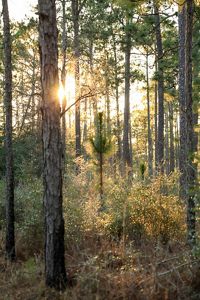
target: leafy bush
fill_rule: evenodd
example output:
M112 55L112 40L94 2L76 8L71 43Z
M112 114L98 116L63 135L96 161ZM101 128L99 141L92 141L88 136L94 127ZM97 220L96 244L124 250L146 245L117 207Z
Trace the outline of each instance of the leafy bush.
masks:
M171 239L179 238L184 235L185 225L184 217L185 213L185 206L179 201L178 196L174 193L175 189L174 185L176 184L176 173L168 177L165 176L157 178L150 183L145 185L139 182L134 183L132 187L124 189L124 187L119 185L110 190L108 197L109 209L107 213L107 221L106 228L110 234L116 238L120 238L125 233L126 238L135 239L148 237L156 239L160 239L163 243L167 243Z
M16 182L21 181L26 179L27 175L40 177L42 170L42 145L41 140L37 133L33 133L29 134L26 133L21 136L14 139L13 143L14 165L15 177ZM0 135L0 179L5 175L5 149L2 141L3 139Z
M15 190L15 217L16 231L18 238L19 243L19 247L27 247L33 251L37 248L38 244L41 245L42 241L43 230L42 199L42 183L40 179L36 178L32 178L31 180L29 179L22 183L20 182L17 186ZM5 228L5 197L1 197L0 206L0 224L1 228ZM0 189L1 195L5 195L5 184L2 179L0 182Z

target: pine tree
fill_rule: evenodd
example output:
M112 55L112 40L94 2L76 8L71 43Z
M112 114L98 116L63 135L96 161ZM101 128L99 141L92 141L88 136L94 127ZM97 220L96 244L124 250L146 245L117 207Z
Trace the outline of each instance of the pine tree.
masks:
M99 112L96 119L95 137L90 139L93 151L97 156L98 157L99 169L99 177L100 181L99 186L99 190L101 201L101 209L105 208L104 207L103 198L103 172L104 156L109 154L111 152L112 148L112 144L110 138L111 137L106 134L106 132L103 119L103 113Z
M15 229L14 200L14 179L13 158L12 135L12 65L11 42L10 26L8 6L7 0L2 0L3 12L3 21L4 25L3 29L4 37L4 54L5 76L5 86L4 103L6 116L5 135L6 164L6 257L11 261L15 259Z
M55 0L39 0L38 4L39 12L39 35L40 41L41 63L42 100L42 109L43 141L44 173L44 202L45 224L45 277L47 286L55 288L59 290L65 287L66 281L66 276L64 254L64 223L62 207L62 149L61 141L60 118L60 106L58 96L58 88L59 84L58 73L58 51L57 38L56 11Z

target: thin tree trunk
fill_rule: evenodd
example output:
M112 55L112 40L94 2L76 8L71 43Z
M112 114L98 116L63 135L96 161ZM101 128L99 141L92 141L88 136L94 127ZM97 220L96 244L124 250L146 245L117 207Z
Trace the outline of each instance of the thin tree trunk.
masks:
M60 106L58 96L59 79L58 76L58 47L57 40L56 11L55 0L38 0L39 18L39 32L40 42L41 64L42 99L42 114L43 136L44 177L44 202L45 224L45 277L47 286L55 288L59 290L65 287L66 281L66 277L64 253L64 224L62 204L62 148L61 141L60 118Z
M177 169L179 169L179 165L180 149L180 142L179 144L180 138L179 130L178 121L178 113L176 113L176 117L175 121L176 119L175 126L175 165Z
M110 101L109 88L107 79L106 78L107 83L105 84L107 85L106 90L106 98L107 110L106 108L107 114L107 130L108 136L111 136L111 127L110 112Z
M169 118L170 134L170 173L174 172L175 166L175 162L174 145L174 119L173 104L171 101L169 104L168 102Z
M149 64L148 57L149 59L149 55L147 52L146 59L146 77L147 87L146 85L147 93L147 112L148 130L148 174L150 178L153 174L153 147L152 142L151 125L150 107L150 103L149 82Z
M6 161L6 243L5 247L6 253L6 257L11 261L15 259L15 226L14 203L14 179L13 160L12 137L12 64L11 43L10 26L8 6L7 0L2 0L3 12L3 23L4 45L4 54L5 76L5 88L4 101L6 118L5 131L5 139Z
M168 124L169 126L168 117L168 110L166 110L165 117L165 169L166 175L169 175L170 171L170 167L169 154L169 128Z
M109 58L107 50L106 52L106 62L105 79L106 95L106 108L107 116L106 120L107 126L107 133L109 137L111 134L111 128L110 111L110 95L109 78L109 68L108 64ZM106 49L106 44L105 47Z
M75 101L78 99L80 91L80 53L79 32L79 13L80 15L79 6L79 1L77 0L71 0L72 6L72 10L74 37L73 45L74 49L75 69ZM81 154L81 135L80 114L80 102L78 101L75 106L75 129L76 149L76 157L79 157Z
M66 5L65 0L63 0L62 3L62 64L61 79L62 85L65 92L66 73L66 57L67 43L66 24ZM65 171L66 155L66 114L64 113L62 117L62 161L63 175ZM64 95L62 101L62 109L63 113L66 109L67 103L66 93L64 92Z
M158 107L157 103L158 101L157 97L158 99L157 94L158 90L157 83L155 83L155 110L154 114L155 130L155 144L154 142L155 146L155 172L157 168L158 154L157 149L158 151L157 142L157 135L158 129L157 125L158 121L157 123L158 117L157 118L158 114L158 109L157 105Z
M88 136L88 131L87 118L88 104L87 97L85 100L84 115L84 121L83 136L83 142L85 142L87 140Z
M131 119L130 117L129 130L129 140L130 156L130 169L129 174L131 178L133 174L132 175L133 171L133 154L132 139L132 130L131 123Z
M116 133L117 137L117 143L118 147L117 154L119 165L119 169L121 176L122 174L122 151L121 138L121 134L119 108L119 88L118 69L118 63L117 56L116 43L114 33L113 35L113 42L114 60L114 65L115 83L115 91L116 105L116 109L117 117L116 115L117 121L116 123L117 127Z
M99 155L100 172L100 193L101 203L103 199L103 153L100 152ZM102 206L102 203L101 204Z
M124 118L123 139L123 153L124 167L124 171L126 170L126 166L128 166L128 172L131 176L132 170L131 150L130 148L130 130L131 126L130 121L131 123L130 116L130 67L131 47L131 38L130 33L128 27L126 30L126 40L125 61L125 99L124 114ZM129 24L129 20L127 20L127 27Z
M158 155L158 159L157 163L158 165L158 169L162 174L164 170L163 161L164 163L164 78L162 62L163 56L163 50L162 39L160 22L160 18L159 11L157 6L154 1L155 22L156 30L156 39L158 66L158 135L157 139Z
M29 97L28 103L26 105L26 109L24 105L24 109L22 121L21 125L19 129L18 135L19 137L22 133L24 128L25 122L28 116L28 113L30 109L33 111L35 110L31 107L31 102L32 104L34 100L35 86L35 76L36 78L35 72L35 68L33 68L33 70L31 82L31 95ZM33 121L33 116L32 119Z
M187 143L186 131L187 129L186 113L186 109L185 86L185 5L183 5L180 9L178 18L179 24L179 100L180 122L180 148L179 159L180 181L180 189L179 193L181 199L186 201L187 195L187 170L186 166L187 156L187 147L186 149Z
M37 64L36 59L36 53L34 53L33 61L32 76L32 86L31 91L32 95L31 104L31 129L33 133L36 127L35 124L36 106L35 95L36 83L36 79L37 81L36 76L37 76L36 71Z

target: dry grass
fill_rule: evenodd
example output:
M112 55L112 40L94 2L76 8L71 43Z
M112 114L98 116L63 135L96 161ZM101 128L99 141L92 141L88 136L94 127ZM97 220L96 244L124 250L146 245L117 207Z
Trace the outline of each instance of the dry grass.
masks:
M110 242L103 237L99 238L89 236L85 238L85 242L80 246L75 245L66 251L66 263L69 277L74 279L74 286L63 293L59 293L53 290L46 289L44 283L44 268L42 256L39 253L24 259L18 260L12 265L4 260L1 246L0 269L0 300L34 300L45 299L52 300L56 299L77 300L94 300L98 299L113 300L147 300L200 299L200 282L199 278L198 261L192 256L187 248L175 243L169 247L164 247L153 242L144 244L137 249L131 244L125 247L119 243L115 242ZM20 253L20 248L18 243L18 253ZM3 246L3 239L0 244Z

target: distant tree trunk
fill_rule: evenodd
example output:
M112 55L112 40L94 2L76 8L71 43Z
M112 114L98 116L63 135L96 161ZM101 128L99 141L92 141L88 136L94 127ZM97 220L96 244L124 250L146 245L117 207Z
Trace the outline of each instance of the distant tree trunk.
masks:
M17 100L16 105L15 120L16 118L15 129L16 133L18 133L20 129L20 122L19 118L20 112L20 107L18 101Z
M4 55L5 77L5 89L4 100L6 120L5 127L5 139L6 161L6 243L5 247L6 253L6 257L11 261L15 259L15 229L14 200L14 179L13 160L12 137L12 64L11 43L10 26L8 6L7 0L2 0L3 14L3 23L4 45Z
M192 84L192 55L193 27L194 5L194 0L186 0L186 17L185 48L185 89L186 107L187 129L187 169L188 191L187 197L188 209L187 215L188 237L188 242L192 247L196 241L196 226L195 203L195 198L196 172L195 167L193 163L193 157L195 149L194 129L193 116L194 118L193 109Z
M157 161L158 166L158 170L162 173L163 173L164 169L163 170L164 152L164 78L162 61L163 59L163 50L162 39L160 22L160 18L159 11L157 6L154 1L155 22L156 30L156 39L158 66L158 135L157 139L158 155L158 163Z
M177 169L179 169L179 165L180 149L180 142L179 144L180 138L180 136L179 132L180 134L178 123L179 119L178 121L178 113L176 113L176 116L175 121L176 119L175 126L175 165Z
M62 161L61 157L62 153L60 122L60 107L58 95L59 80L58 75L58 51L57 40L56 11L55 0L38 0L39 18L39 33L40 41L41 63L42 100L43 147L44 167L44 202L45 224L45 271L46 285L60 290L65 287L66 281L66 277L64 253L64 224L62 204Z
M109 91L110 93L109 89L108 82L106 79L107 83L106 92L106 98L107 110L106 108L107 114L107 132L110 137L111 134L111 126L110 111L110 96Z
M80 95L80 52L79 31L79 20L80 10L79 1L77 0L71 0L72 8L72 15L73 23L74 37L73 46L74 50L75 68L75 101L77 101L77 100ZM78 100L75 106L75 129L76 149L76 157L79 157L81 154L81 135L80 114L80 103Z
M101 151L99 154L99 159L100 175L100 191L101 205L104 205L102 204L103 196L103 154Z
M94 60L93 62L94 56L94 49L93 40L90 40L89 43L89 58L90 74L91 85L93 90L95 90L95 86L94 73ZM90 120L91 124L89 125L92 125L95 118L96 118L98 112L97 107L97 100L96 96L94 96L91 98L90 105L91 111L93 107L93 121L91 118Z
M126 170L126 166L128 166L129 172L130 176L132 172L132 170L131 149L130 148L130 127L131 129L130 121L131 123L130 114L130 67L131 47L131 38L130 33L128 27L126 30L126 39L125 60L125 99L124 114L124 118L123 139L123 153L124 167L124 171ZM127 27L129 24L129 20L127 20Z
M129 130L129 139L130 155L130 169L129 174L131 178L133 171L133 154L132 139L132 128L131 123L131 119L130 117Z
M65 91L66 73L66 57L67 43L66 24L66 5L65 0L62 0L62 45L62 62L61 79L62 85ZM63 173L65 172L66 152L66 114L64 113L62 117L62 163ZM62 111L64 112L66 109L67 103L66 94L65 92L62 101Z
M170 171L170 167L169 154L169 128L168 124L169 126L168 117L168 110L166 110L165 117L165 169L166 175L169 175Z
M88 132L87 134L88 130L88 124L87 122L88 118L87 114L88 108L88 102L86 97L85 101L84 114L84 121L83 136L83 142L84 142L86 141L88 137Z
M106 120L107 126L107 132L110 137L111 134L111 127L110 110L110 88L109 83L110 85L109 74L109 65L108 67L109 61L109 56L107 50L106 53L106 60L105 75L105 79L106 95L106 108L107 116ZM105 47L106 49L106 44Z
M174 147L174 117L173 108L173 104L171 101L169 104L168 102L169 118L170 134L170 173L174 172L175 166L175 155L174 150L175 152Z
M158 151L157 142L157 135L158 129L157 125L158 121L157 123L158 117L157 118L158 114L158 107L157 103L158 105L157 92L158 92L157 81L155 84L155 106L154 111L155 109L154 114L155 130L155 144L154 142L155 146L155 172L157 168L158 154L157 149Z
M34 53L33 62L32 74L31 83L32 87L31 88L31 95L32 93L31 102L31 129L33 133L36 128L35 123L36 107L35 93L36 85L36 68L37 64L36 57L36 53Z
M179 26L179 100L180 122L180 148L179 159L180 181L180 198L186 201L187 195L187 170L186 166L187 156L187 141L186 132L187 128L186 109L185 84L185 5L183 5L180 9L178 18Z
M115 83L115 89L116 107L116 111L117 115L116 118L117 131L116 129L117 139L117 146L118 144L117 157L118 157L120 174L122 175L122 155L121 136L120 119L119 100L119 88L118 69L118 65L117 54L116 43L114 33L113 36L113 42L114 60L114 65Z
M19 129L18 136L20 136L23 132L25 123L28 118L30 109L33 112L31 113L32 119L31 126L33 129L34 117L34 110L35 110L32 104L34 103L35 86L36 80L35 68L34 66L32 71L31 86L31 93L29 97L28 101L25 108L25 105L24 108L22 120L21 125Z
M146 76L147 88L146 86L147 92L147 112L148 130L148 174L150 178L153 174L153 148L152 141L151 124L150 106L150 96L149 79L149 64L148 59L149 54L147 52L146 59Z

